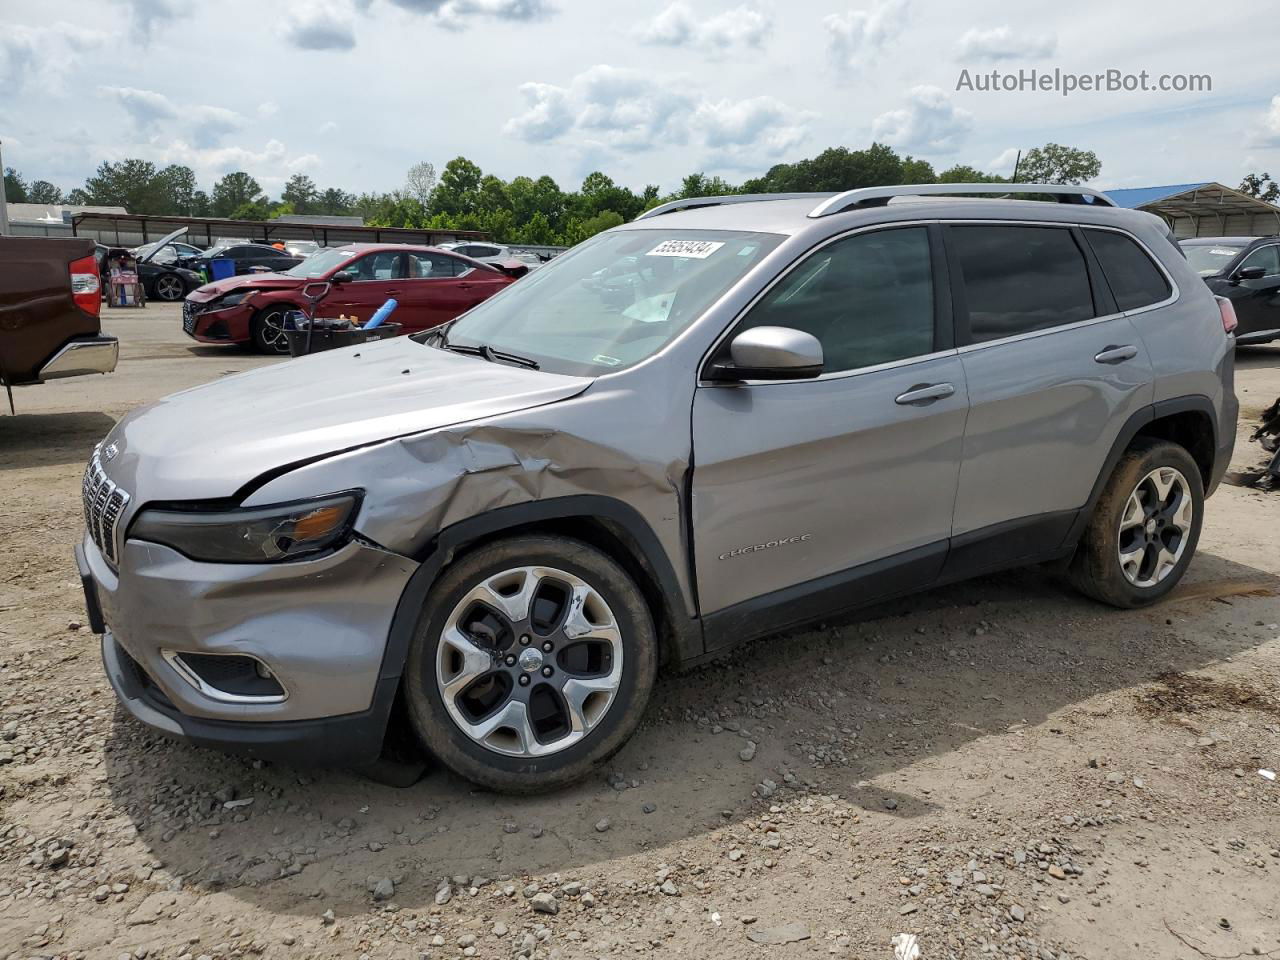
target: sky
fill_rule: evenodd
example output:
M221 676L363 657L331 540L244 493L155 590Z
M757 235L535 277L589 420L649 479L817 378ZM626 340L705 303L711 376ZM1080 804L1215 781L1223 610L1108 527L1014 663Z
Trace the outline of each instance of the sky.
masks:
M500 177L549 174L568 190L597 168L636 190L651 182L668 191L696 170L738 181L835 145L861 149L877 139L942 169L959 162L1008 175L1018 150L1053 141L1095 151L1103 165L1095 186L1110 188L1215 180L1235 186L1248 171L1280 172L1280 59L1274 55L1275 3L1243 1L1221 8L1187 0L1153 3L967 0L964 4L907 0L627 0L23 0L0 0L0 141L5 165L68 190L82 184L101 161L134 157L190 165L204 190L226 171L245 169L274 197L293 172L355 192L397 189L410 165L425 159L439 168L460 154ZM1212 89L1189 91L982 90L982 76L1032 71L1092 74L1206 75Z

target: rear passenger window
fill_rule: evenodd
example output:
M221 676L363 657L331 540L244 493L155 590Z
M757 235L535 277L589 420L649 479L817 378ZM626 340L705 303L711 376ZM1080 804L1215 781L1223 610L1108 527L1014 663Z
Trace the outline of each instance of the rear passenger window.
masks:
M762 299L744 320L739 330L762 326L784 326L809 332L822 343L825 373L845 371L928 354L933 351L934 333L933 287L929 240L926 227L911 227L858 234L827 245L805 259Z
M1137 243L1125 235L1111 231L1086 229L1085 234L1098 260L1120 310L1132 310L1165 300L1169 297L1172 291L1166 278Z
M1095 314L1086 260L1068 228L990 225L986 226L950 226L950 243L958 261L968 312L969 331L972 342L989 341L1091 319Z

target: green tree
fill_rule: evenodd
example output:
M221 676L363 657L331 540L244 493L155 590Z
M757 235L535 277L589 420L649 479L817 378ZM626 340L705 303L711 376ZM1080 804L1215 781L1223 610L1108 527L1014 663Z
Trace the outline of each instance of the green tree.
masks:
M963 164L957 164L938 174L937 183L986 183L1005 182L1005 178L998 175L985 173L969 165Z
M480 188L484 177L481 168L464 157L459 156L448 163L440 176L438 184L432 192L429 207L433 214L441 213L449 215L474 214L478 209Z
M166 185L158 179L158 171L153 163L130 157L117 163L105 162L99 165L95 174L87 179L83 191L86 199L82 202L93 205L122 206L130 213L141 214L159 214L168 212Z
M1280 185L1272 179L1270 173L1250 173L1244 177L1239 187L1239 191L1269 203L1276 203L1280 198Z
M330 215L349 215L355 206L357 197L338 188L328 188L322 192L317 202L318 213Z
M682 181L680 189L669 199L682 199L705 196L720 196L737 194L741 189L718 176L708 176L702 172L686 175Z
M192 192L191 205L191 216L196 217L208 217L212 216L212 211L211 202L207 193L198 189Z
M214 184L211 197L211 206L214 217L232 217L238 219L265 219L267 200L258 182L246 172L236 171L225 175ZM261 210L262 215L241 217L237 211Z
M907 156L902 161L902 184L919 184L932 183L938 180L932 165L926 161Z
M5 199L10 203L21 203L28 202L27 186L22 176L12 167L4 167L3 183Z
M194 199L197 189L194 171L187 166L174 164L166 167L159 171L156 177L157 196L156 201L163 204L162 208L155 212L190 216L193 215Z
M1032 148L1024 155L1018 168L1018 181L1026 183L1079 184L1097 177L1101 170L1101 163L1094 152L1069 147L1050 142L1041 147Z
M903 183L903 162L892 148L874 142L868 149L852 151L844 147L829 148L815 157L790 164L777 164L763 177L748 181L743 187L743 192L754 193L785 192L833 192L863 187Z
M281 201L290 205L293 213L304 215L315 213L320 196L320 192L311 177L301 173L296 173L288 179L281 193Z
M29 184L27 190L28 202L42 204L57 205L64 203L64 196L60 188L46 180L35 180Z

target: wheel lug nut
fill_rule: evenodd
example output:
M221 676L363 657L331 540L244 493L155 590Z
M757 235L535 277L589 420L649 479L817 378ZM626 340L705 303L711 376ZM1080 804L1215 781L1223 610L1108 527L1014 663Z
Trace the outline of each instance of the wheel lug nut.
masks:
M519 643L523 646L527 646L530 642L530 637L527 635L522 635L519 639Z
M505 664L509 667L516 665L516 659L514 655L508 655L505 659Z
M528 686L530 682L530 677L526 674L520 674L518 681L519 685L524 686Z
M549 665L542 668L541 672L544 677L549 677L553 675L553 668Z
M542 650L548 653L552 652L553 648L553 644L548 641L542 644Z

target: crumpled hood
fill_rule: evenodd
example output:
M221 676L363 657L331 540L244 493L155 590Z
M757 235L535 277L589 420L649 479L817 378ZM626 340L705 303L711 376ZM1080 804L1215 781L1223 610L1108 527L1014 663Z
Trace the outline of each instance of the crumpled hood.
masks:
M130 413L108 434L101 451L107 474L132 496L131 509L147 502L228 498L262 474L368 444L559 401L580 394L592 380L530 370L454 354L401 337L296 359L214 381L170 396Z
M206 302L243 287L248 287L261 290L290 289L302 286L311 281L276 273L260 273L232 277L205 284L192 292L187 298L195 302Z

